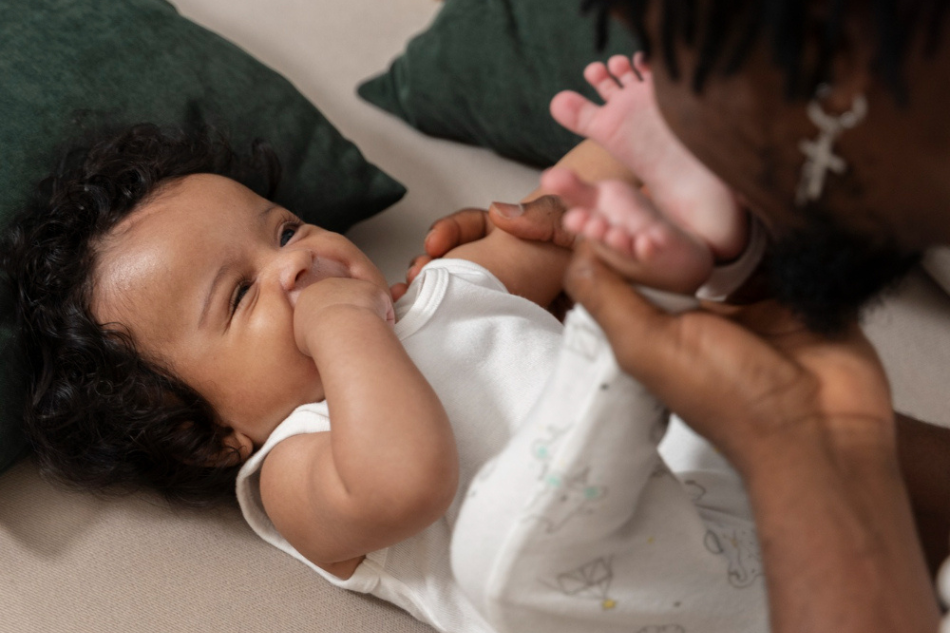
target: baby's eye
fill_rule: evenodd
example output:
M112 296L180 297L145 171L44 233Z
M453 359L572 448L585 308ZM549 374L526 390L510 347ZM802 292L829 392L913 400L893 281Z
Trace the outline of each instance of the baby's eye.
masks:
M287 224L281 231L279 240L280 246L285 246L296 233L300 226L296 224Z
M231 313L233 314L239 306L243 298L250 288L250 282L243 281L238 284L231 303Z

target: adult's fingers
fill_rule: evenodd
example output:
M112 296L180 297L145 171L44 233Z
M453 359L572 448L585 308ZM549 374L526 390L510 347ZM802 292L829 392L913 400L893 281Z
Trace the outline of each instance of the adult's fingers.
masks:
M486 210L477 208L466 208L457 211L436 221L432 226L424 241L424 247L427 255L433 258L439 258L457 246L483 238L491 231L491 227Z
M602 328L621 368L635 378L695 429L728 454L737 454L734 449L742 445L747 424L775 418L775 412L802 409L807 400L814 397L811 383L804 379L802 370L758 333L736 323L735 315L728 319L703 310L671 315L654 306L638 293L621 277L598 260L587 244L581 243L576 251L565 280L567 292L585 307ZM775 315L761 314L763 331L771 330ZM789 331L774 332L771 336L789 336Z
M618 364L681 415L704 415L712 399L721 397L728 392L736 399L746 399L749 384L755 380L785 382L789 366L765 340L728 319L702 310L673 315L655 306L635 290L618 274L600 262L588 244L580 243L565 278L565 288L575 301L582 304L602 328L611 345Z
M562 218L567 209L559 197L552 195L546 195L519 205L495 202L489 208L490 220L495 226L516 237L529 241L547 242L563 248L573 248L576 235L563 227Z
M621 366L650 387L651 376L665 374L669 365L678 361L673 350L674 341L660 343L660 339L674 338L674 318L650 303L634 290L623 278L600 262L589 244L581 241L576 250L565 277L565 289L574 301L581 304L600 325L608 339Z

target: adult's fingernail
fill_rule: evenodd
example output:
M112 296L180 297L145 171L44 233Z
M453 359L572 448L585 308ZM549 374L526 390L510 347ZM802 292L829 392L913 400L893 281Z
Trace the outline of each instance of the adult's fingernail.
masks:
M492 204L498 211L502 215L507 218L515 218L521 216L524 211L523 205L515 205L507 203L497 202L493 202Z

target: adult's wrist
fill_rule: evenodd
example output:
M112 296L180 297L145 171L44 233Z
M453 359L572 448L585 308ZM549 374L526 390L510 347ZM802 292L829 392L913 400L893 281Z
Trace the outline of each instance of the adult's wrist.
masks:
M857 472L898 473L899 469L894 430L894 418L873 420L842 417L834 419L822 419L810 418L782 423L773 421L766 430L749 434L733 445L720 447L750 487L764 479L766 487L772 479L799 472L804 464L821 465L831 473L850 476Z
M938 612L914 526L910 505L887 424L860 425L854 420L839 420L820 425L821 432L789 434L783 446L776 442L758 445L754 456L741 465L755 518L766 568L773 631L852 631L935 630Z

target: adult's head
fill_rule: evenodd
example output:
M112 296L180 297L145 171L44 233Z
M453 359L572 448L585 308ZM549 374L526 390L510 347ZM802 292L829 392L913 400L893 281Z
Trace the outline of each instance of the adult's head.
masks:
M670 127L693 153L746 199L776 240L773 287L777 295L804 314L814 325L833 328L880 288L908 268L916 253L932 245L950 243L950 128L945 117L950 95L950 47L941 42L948 12L944 0L601 0L625 18L643 40L653 64L658 103ZM799 194L807 159L801 143L818 139L821 131L806 110L814 99L828 115L839 116L855 108L862 98L867 106L866 116L835 139L832 150L847 166L843 174L826 171L821 196L803 204Z

